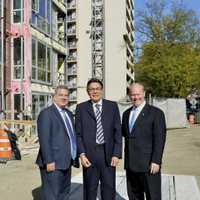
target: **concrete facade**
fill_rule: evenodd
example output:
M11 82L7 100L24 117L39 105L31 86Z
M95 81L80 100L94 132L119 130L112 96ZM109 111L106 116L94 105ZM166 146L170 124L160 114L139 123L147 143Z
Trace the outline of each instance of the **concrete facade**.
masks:
M104 89L104 97L108 99L118 101L122 99L126 96L127 92L127 87L134 81L133 60L134 29L134 18L133 14L134 8L133 2L130 0L116 1L112 0L106 1L101 0L96 2L97 4L103 2L104 27L103 25L104 39L104 70L103 81L105 86ZM92 69L92 45L94 45L92 42L92 33L91 29L92 19L92 2L94 3L96 1L86 0L83 1L79 0L73 0L70 2L76 4L76 33L75 37L77 41L77 60L76 58L77 76L73 79L76 83L73 90L77 92L74 100L74 104L72 101L72 109L74 109L77 102L85 101L88 98L86 90L86 84L89 79L93 76Z

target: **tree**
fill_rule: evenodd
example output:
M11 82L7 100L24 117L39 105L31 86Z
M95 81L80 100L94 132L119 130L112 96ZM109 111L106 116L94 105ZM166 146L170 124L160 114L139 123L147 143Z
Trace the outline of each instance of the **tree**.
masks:
M135 66L136 81L142 82L147 86L147 91L152 93L154 96L175 97L185 97L195 88L200 88L200 83L199 79L200 75L200 28L198 19L194 11L188 10L183 4L171 3L171 7L166 10L167 6L164 0L154 0L146 4L146 10L140 12L137 29L143 37L142 52Z

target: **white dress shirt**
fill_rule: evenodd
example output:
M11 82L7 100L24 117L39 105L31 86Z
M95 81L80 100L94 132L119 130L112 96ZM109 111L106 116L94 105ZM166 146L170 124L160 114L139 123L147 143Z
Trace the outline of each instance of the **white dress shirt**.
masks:
M131 122L132 117L133 113L135 116L135 120L136 122L137 118L144 107L146 103L146 101L145 101L137 107L134 107L134 105L130 113L129 118L129 125Z
M92 102L93 109L95 114L96 114L96 109L97 111L96 104L100 105L99 110L100 108L100 112L102 112L102 99L97 102Z

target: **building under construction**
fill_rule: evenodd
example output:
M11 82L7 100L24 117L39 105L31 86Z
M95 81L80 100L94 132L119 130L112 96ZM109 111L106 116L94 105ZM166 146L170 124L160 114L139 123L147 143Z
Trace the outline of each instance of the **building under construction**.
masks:
M132 0L125 0L121 1L111 0L18 0L0 0L0 14L1 18L0 29L0 86L1 92L0 109L8 119L36 119L40 110L51 102L53 89L60 84L67 84L70 91L70 107L73 111L77 103L87 100L86 85L89 78L94 77L98 77L103 81L105 86L104 93L105 98L117 101L126 97L127 87L134 79L133 65L134 23L133 13L134 7Z

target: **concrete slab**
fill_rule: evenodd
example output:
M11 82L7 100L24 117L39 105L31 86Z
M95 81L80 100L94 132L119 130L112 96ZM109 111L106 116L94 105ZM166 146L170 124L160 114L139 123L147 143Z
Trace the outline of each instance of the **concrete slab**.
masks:
M194 176L174 175L163 175L162 178L162 200L200 200L200 194L195 177ZM116 186L117 192L116 196L116 200L128 200L128 196L127 196L125 172L117 172ZM70 200L77 200L77 199L81 200L83 199L82 194L83 194L82 181L82 173L79 173L79 174L73 177L72 180L72 187ZM98 196L97 200L100 200L100 193L98 190Z

